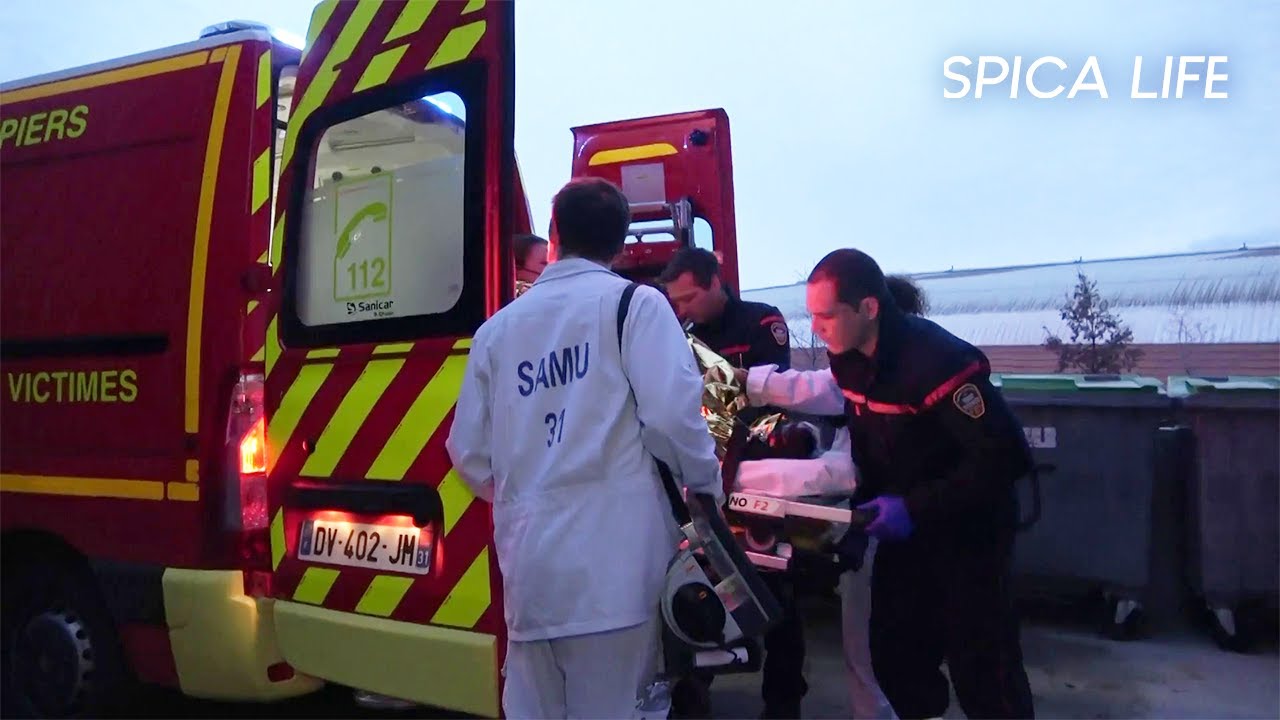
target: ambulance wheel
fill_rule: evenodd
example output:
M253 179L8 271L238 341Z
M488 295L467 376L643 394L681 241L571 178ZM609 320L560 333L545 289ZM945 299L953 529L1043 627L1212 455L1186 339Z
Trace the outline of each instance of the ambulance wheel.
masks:
M100 599L91 572L80 563L58 561L34 563L19 561L18 567L5 568L6 606L12 596L13 604L5 609L3 640L6 716L42 718L63 717L99 717L110 710L128 676L119 641L111 617Z

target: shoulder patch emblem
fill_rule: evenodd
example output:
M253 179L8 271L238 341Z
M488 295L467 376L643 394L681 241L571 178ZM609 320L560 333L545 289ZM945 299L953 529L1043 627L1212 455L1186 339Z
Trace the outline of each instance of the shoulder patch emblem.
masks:
M776 342L781 346L786 346L789 341L789 333L786 324L780 321L775 321L770 325L770 330Z
M966 383L953 393L953 404L964 414L974 419L981 418L985 413L985 403L979 390L973 383Z

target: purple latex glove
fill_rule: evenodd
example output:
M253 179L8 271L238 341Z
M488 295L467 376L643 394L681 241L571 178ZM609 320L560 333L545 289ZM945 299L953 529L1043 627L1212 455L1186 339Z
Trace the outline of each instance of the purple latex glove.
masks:
M913 532L914 526L904 501L901 496L881 496L857 507L862 510L873 510L877 513L875 519L865 527L865 533L876 538L889 541L906 539Z

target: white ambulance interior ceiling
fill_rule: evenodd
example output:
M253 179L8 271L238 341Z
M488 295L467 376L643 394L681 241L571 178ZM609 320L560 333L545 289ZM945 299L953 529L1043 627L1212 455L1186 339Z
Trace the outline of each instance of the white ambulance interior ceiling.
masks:
M317 149L315 187L335 182L335 172L346 178L366 176L377 170L386 171L418 164L441 157L464 156L466 122L427 100L418 100L367 114L325 129ZM281 77L277 117L286 120L293 105L294 75L287 70ZM461 99L449 92L436 97L452 108L463 108ZM278 178L283 150L283 131L275 149Z

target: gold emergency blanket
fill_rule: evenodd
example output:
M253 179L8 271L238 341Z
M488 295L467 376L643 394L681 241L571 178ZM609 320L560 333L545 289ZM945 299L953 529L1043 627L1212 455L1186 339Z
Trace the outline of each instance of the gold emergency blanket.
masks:
M746 389L737 379L734 366L690 333L685 334L704 380L703 413L715 443L718 458L723 461L735 424L740 422L738 414L749 405ZM751 434L766 438L783 416L779 413L758 418L748 429Z
M740 423L739 413L750 405L746 389L737 379L734 366L691 334L685 334L704 380L703 413L716 446L717 457L723 462L730 437L736 424ZM730 511L728 517L732 532L747 549L753 549L746 538L748 532L769 537L765 542L771 548L755 548L756 552L775 554L777 542L787 542L794 548L819 553L842 535L845 527L826 520L795 516L777 518ZM766 440L784 416L781 412L759 417L748 429L751 435L760 440Z
M737 379L733 365L712 350L704 343L691 334L685 334L704 380L704 389L702 401L703 413L716 446L717 456L723 461L739 412L750 405L745 389Z

